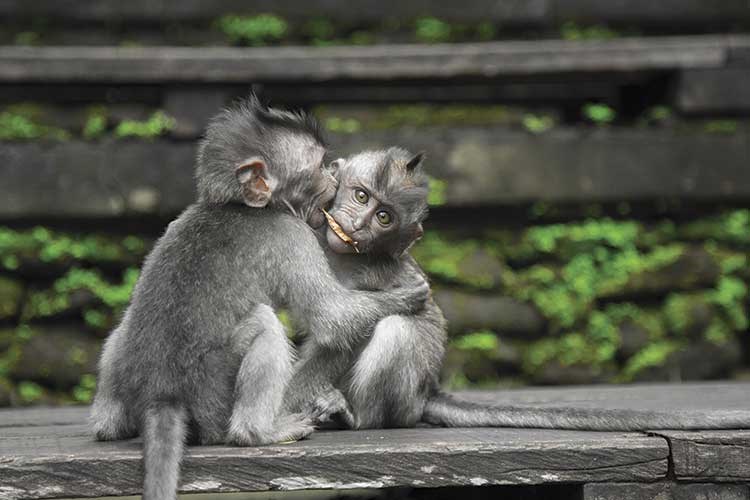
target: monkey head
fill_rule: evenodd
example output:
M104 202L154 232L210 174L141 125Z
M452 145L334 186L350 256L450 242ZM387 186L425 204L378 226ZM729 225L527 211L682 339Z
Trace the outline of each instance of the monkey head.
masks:
M347 244L330 226L327 230L326 237L329 247L336 253L352 253L356 251L361 253L382 254L398 257L423 235L422 222L427 216L428 179L422 170L423 153L412 154L402 148L392 148L382 151L367 151L332 162L331 167L340 182L330 213L341 228L356 244Z
M196 172L199 202L216 204L241 203L257 208L268 207L291 212L315 227L321 226L325 220L321 209L329 205L335 194L337 180L324 162L326 147L319 125L313 117L303 112L287 112L266 107L252 94L249 98L225 110L211 121L199 149Z

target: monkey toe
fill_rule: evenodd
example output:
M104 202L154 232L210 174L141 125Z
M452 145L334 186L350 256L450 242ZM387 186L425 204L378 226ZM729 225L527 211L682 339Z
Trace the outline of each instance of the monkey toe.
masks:
M276 434L274 442L296 441L304 438L310 435L315 429L314 421L302 414L293 414L281 418L277 421L276 428Z

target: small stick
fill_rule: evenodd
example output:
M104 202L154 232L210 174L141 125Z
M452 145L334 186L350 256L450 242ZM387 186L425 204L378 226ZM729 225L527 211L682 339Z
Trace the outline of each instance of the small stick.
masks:
M325 216L329 226L339 238L347 244L351 245L355 249L356 253L359 253L359 249L357 247L357 242L355 241L347 234L344 231L334 218L325 209L321 209Z

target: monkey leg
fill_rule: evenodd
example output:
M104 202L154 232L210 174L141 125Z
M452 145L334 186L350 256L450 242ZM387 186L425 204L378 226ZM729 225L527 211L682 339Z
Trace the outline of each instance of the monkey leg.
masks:
M104 347L100 363L97 384L97 391L93 402L90 420L90 424L94 432L96 439L102 441L128 439L137 436L138 432L137 428L129 414L123 401L116 395L113 370L117 363L114 358L119 352L120 335L117 329L113 332Z
M286 336L284 328L271 307L264 305L258 305L250 316L239 324L234 333L234 345L237 352L242 353L242 358L236 378L234 406L230 417L227 441L234 444L245 446L267 444L280 441L300 439L312 432L313 428L311 421L299 415L280 414L283 395L292 374L292 365L294 357L293 348Z
M354 414L355 424L357 428L412 427L419 421L430 389L431 367L429 363L424 362L419 329L421 322L418 318L402 316L388 316L377 324L372 336L351 370L346 395Z

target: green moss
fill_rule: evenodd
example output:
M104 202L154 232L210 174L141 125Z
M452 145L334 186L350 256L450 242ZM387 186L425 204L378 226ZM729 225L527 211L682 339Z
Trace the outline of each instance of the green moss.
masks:
M423 17L415 20L415 36L416 40L425 43L442 43L450 41L452 33L451 25L435 17Z
M352 134L360 131L362 126L358 120L354 118L344 118L333 116L325 119L323 123L325 128L330 131L336 133Z
M412 250L412 254L427 273L450 280L454 280L458 278L460 262L471 253L476 251L479 247L475 241L467 240L460 242L451 242L435 231L427 231L423 238Z
M101 137L106 131L108 118L106 109L101 106L96 106L89 109L82 131L82 137L88 140L93 140Z
M649 338L653 340L664 338L666 335L666 328L663 316L660 310L650 307L639 306L633 303L627 302L621 303L608 304L604 309L603 312L609 319L613 325L620 326L626 322L631 322L644 330L649 334Z
M303 27L304 33L310 38L313 45L324 45L332 43L336 33L335 25L329 19L318 17L307 21Z
M539 115L527 113L523 115L522 122L523 127L528 131L534 134L540 134L547 131L555 126L555 118L549 115Z
M128 236L122 239L114 237L98 235L74 235L53 231L44 227L37 227L30 230L16 230L5 227L0 227L0 262L7 270L15 270L19 265L21 260L38 260L45 263L65 262L72 260L92 262L102 262L121 261L130 262L140 259L146 251L144 240L135 236Z
M41 44L41 37L39 33L32 31L24 31L16 34L13 41L14 45L27 46L35 46Z
M608 40L616 38L620 36L619 33L603 25L581 26L574 22L570 21L564 23L561 28L560 33L562 38L569 41L586 40Z
M122 310L127 304L138 277L139 271L134 268L127 269L123 274L122 282L118 284L112 284L103 279L98 271L87 269L74 268L53 283L52 289L34 292L29 295L22 314L22 320L29 320L35 318L52 316L68 309L71 305L71 294L76 291L87 290L103 304L115 311Z
M745 282L737 278L729 276L723 276L720 279L715 290L711 292L710 297L713 302L723 309L732 325L736 330L745 330L749 327L746 300L748 293L748 288Z
M682 294L675 293L668 295L663 307L666 324L670 331L679 334L684 334L690 325L691 319L691 313L695 308L706 304L705 297L703 293Z
M704 338L710 342L718 345L722 345L724 344L734 337L734 330L727 322L720 318L714 318L709 325L704 333Z
M162 111L156 111L146 121L128 120L124 120L119 123L114 130L114 135L119 138L130 138L151 139L165 134L169 131L173 129L176 123L175 120L167 115Z
M619 378L620 381L630 381L641 372L648 368L658 367L663 365L671 354L679 349L683 345L678 342L671 340L661 340L650 344L630 358L623 369Z
M5 111L0 113L0 141L16 141L45 139L61 141L69 139L71 135L66 130L56 127L45 125L36 121L31 117L27 115L10 111Z
M220 18L217 22L218 27L229 39L232 43L239 44L245 44L255 46L261 46L279 42L287 35L289 28L287 21L280 17L272 14L261 14L253 16L227 15Z
M740 209L727 212L711 217L701 219L681 225L677 232L680 237L692 240L713 240L730 244L743 246L750 245L750 209Z
M23 285L19 282L11 279L0 276L0 319L10 318L14 316L18 313L23 295L24 289Z
M447 182L430 176L429 179L429 192L427 201L429 206L440 206L445 204L446 198Z
M389 106L375 110L355 111L319 106L313 109L313 113L318 117L327 129L340 133L352 133L362 130L385 130L403 127L449 126L479 126L501 124L521 124L524 115L519 110L512 110L504 106L414 104ZM554 122L553 118L540 114L539 118L549 119Z
M484 330L467 334L453 341L453 344L457 349L466 351L467 350L493 352L497 350L499 346L499 340L494 332Z
M616 117L616 113L614 109L604 104L587 103L583 108L582 111L583 116L588 120L599 125L608 124L614 121Z
M79 403L89 403L92 401L96 387L96 377L90 373L82 375L78 384L72 390L73 399Z
M39 385L33 382L29 381L22 381L17 384L17 388L18 394L20 398L23 402L28 404L33 403L41 399L44 395L44 389Z
M562 252L567 255L572 254L604 244L610 247L619 248L631 247L635 245L642 226L638 223L630 221L616 221L606 218L604 219L590 219L580 223L560 224L532 227L524 234L524 240L536 251L549 254ZM573 246L572 251L566 252L564 246Z
M645 113L645 119L650 123L659 123L667 120L672 117L672 110L665 106L655 106L648 109Z
M735 134L738 130L738 122L735 120L714 120L707 122L704 126L704 131L708 133L715 134Z
M111 318L109 314L100 310L96 309L87 309L83 311L83 317L86 325L96 330L103 330L110 326L111 322Z
M476 240L458 240L454 241L435 231L427 231L424 237L415 246L411 252L414 257L420 264L424 270L435 277L444 281L466 285L473 288L482 289L491 289L496 287L497 271L502 267L487 249L479 244Z

